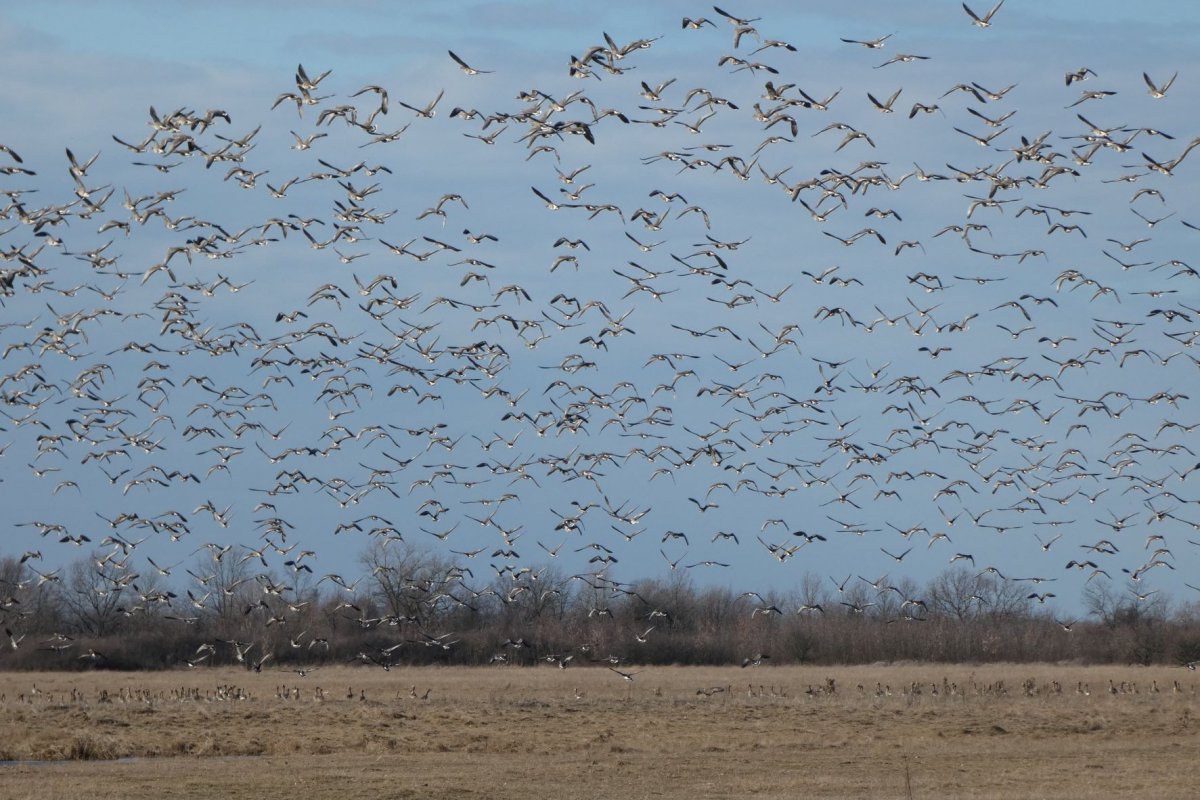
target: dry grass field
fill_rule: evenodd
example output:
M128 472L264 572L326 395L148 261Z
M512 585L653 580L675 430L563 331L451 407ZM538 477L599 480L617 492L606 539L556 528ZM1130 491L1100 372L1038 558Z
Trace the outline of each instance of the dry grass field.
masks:
M756 668L645 668L629 683L607 668L374 668L331 665L302 677L279 669L256 674L230 668L154 673L2 673L0 685L0 795L6 798L126 798L295 797L299 788L312 797L527 798L534 795L637 798L754 797L985 798L1194 797L1200 780L1199 676L1184 669L1018 665L968 666L770 667Z

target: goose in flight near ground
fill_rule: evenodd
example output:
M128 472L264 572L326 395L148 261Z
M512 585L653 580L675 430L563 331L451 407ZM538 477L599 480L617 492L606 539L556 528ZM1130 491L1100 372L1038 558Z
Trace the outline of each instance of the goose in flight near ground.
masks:
M635 672L624 672L615 668L610 666L609 669L618 675L624 680L628 682L633 682L634 678L637 674L641 674L644 670L640 670Z

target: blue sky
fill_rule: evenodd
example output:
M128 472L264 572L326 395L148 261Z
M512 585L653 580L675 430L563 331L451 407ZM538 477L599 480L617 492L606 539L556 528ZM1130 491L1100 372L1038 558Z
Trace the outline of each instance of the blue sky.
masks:
M1093 560L1125 592L1126 572L1138 572L1137 592L1160 587L1190 601L1199 540L1191 442L1200 387L1186 336L1200 292L1172 260L1194 261L1198 157L1193 153L1166 177L1145 168L1175 158L1198 133L1200 11L1181 3L1006 3L986 29L975 28L957 3L720 6L757 22L735 50L731 25L708 6L689 4L402 4L214 3L34 3L0 12L4 139L38 175L4 177L1 187L35 188L30 207L73 199L64 147L83 160L100 151L84 183L117 189L103 212L53 231L65 244L37 256L55 287L19 285L4 315L34 325L0 331L0 345L21 344L65 312L97 308L98 293L53 294L80 284L122 290L105 304L131 316L88 322L78 359L16 348L4 360L7 375L32 362L63 391L33 411L53 431L97 404L68 386L91 364L113 370L96 398L128 411L122 431L151 430L161 449L114 457L107 479L86 455L106 446L75 441L39 458L36 426L8 424L0 477L26 503L12 522L57 521L97 542L111 532L93 514L184 512L193 524L180 542L156 534L136 550L174 563L207 542L259 545L264 496L294 525L287 542L316 550L323 571L353 572L367 535L331 533L338 524L376 513L412 542L442 552L488 548L476 561L477 581L490 581L485 559L503 540L482 502L515 491L494 521L518 533L515 563L580 572L601 543L618 559L608 576L627 581L690 565L695 581L788 591L804 573L930 578L961 553L1014 577L1052 577L1062 616L1073 615L1089 571L1063 570L1068 560ZM378 187L362 204L393 216L363 227L364 240L314 250L298 231L262 247L228 248L228 258L174 259L175 280L145 270L198 232L135 224L128 236L97 233L100 220L129 218L120 197L187 188L164 212L216 222L232 234L290 214L323 219L326 232L347 192L333 180L298 182L280 199L265 188L327 169L317 162L384 165L392 171L349 177L352 188ZM110 138L141 142L150 109L226 110L232 119L195 136L208 153L262 125L241 167L263 173L249 190L223 179L231 164L131 153ZM127 341L161 342L163 295L185 293L198 330L213 338L246 321L259 341L216 356L195 352L162 355L170 385L157 411L137 399L151 354L118 351ZM549 119L586 121L597 143L567 133L546 139L557 151L529 156L529 123L511 120L492 147L478 140L504 126L450 117L454 107L512 114L578 92L639 122L599 121L578 101ZM386 87L391 104L377 131L408 130L387 144L340 123L316 127L318 110L351 103L366 117L376 95L349 96L367 84ZM1040 178L1044 165L1015 160L1013 150L1043 134L1050 164L1077 171L999 188L986 206L991 181L922 181L912 174L988 170L1012 179ZM754 119L768 80L819 100L841 90L827 111L790 106L798 133ZM568 77L568 59L605 44L604 33L619 43L654 39L589 79ZM781 172L789 185L836 172L878 179L824 198L820 186L798 192L822 223L763 176ZM152 464L204 475L222 444L245 450L200 483L123 486ZM356 308L374 296L356 288L380 274L397 280L396 295L420 297L381 323ZM255 363L271 340L308 359L336 352L331 373ZM198 387L189 374L272 398L219 425L230 400ZM80 554L23 526L10 532L6 553L42 547L50 565ZM1121 141L1144 127L1124 153L1102 147L1085 167L1070 161L1095 124ZM330 97L301 113L287 100L299 62ZM617 336L596 309L567 319L559 293L601 303L632 332ZM127 281L97 273L74 255L109 242ZM559 200L592 182L576 203L614 204L623 212L547 209L530 188ZM380 240L430 250L424 236L462 248L419 261L390 253ZM321 477L295 494L266 494L281 467ZM361 356L365 348L398 343L394 358L427 372L422 379ZM413 461L389 476L394 485L350 499L389 458ZM697 86L731 102L689 133L705 112L683 97ZM323 320L352 342L287 338ZM338 424L357 435L326 456L279 453L341 439ZM730 154L753 166L746 181L705 165ZM192 510L209 498L237 521L226 529ZM484 340L506 354L472 361L459 349ZM669 213L657 232L630 218L637 208ZM576 535L554 530L557 521L591 504ZM18 226L0 246L37 246L31 226ZM492 471L508 461L525 462L537 483ZM308 305L313 290L329 282L349 297ZM277 438L233 429L240 420L287 430ZM546 474L558 457L597 476ZM1179 72L1165 98L1149 96L1142 72L1160 84ZM728 54L775 69L776 73L718 64ZM1005 96L988 101L951 87L972 83ZM540 426L582 412L576 433ZM455 442L452 451L416 430L432 425ZM988 225L966 239L939 229L969 223ZM867 93L881 101L900 89L893 113L878 113ZM399 105L423 106L445 92L429 120ZM432 499L447 507L435 523L418 513ZM446 50L490 74L463 75ZM891 35L878 50L840 42ZM443 217L416 218L450 192ZM714 21L698 31L680 29L682 16ZM805 545L781 563L767 548ZM868 226L878 230L847 247L837 242ZM588 250L552 246L561 237L586 240ZM461 524L443 543L423 531ZM1086 67L1089 80L1065 85L1063 74ZM361 434L374 425L392 433L395 443ZM181 163L166 174L130 162ZM834 122L869 136L846 143ZM310 315L295 324L274 319L290 309ZM299 151L293 135L327 134ZM540 323L519 333L502 315ZM324 393L369 383L340 401ZM655 102L640 93L672 79ZM463 229L498 237L471 245ZM1087 89L1114 93L1073 105ZM881 66L898 53L928 58ZM647 511L635 527L618 512ZM643 253L626 235L661 246ZM1105 537L1115 553L1086 549ZM939 109L908 116L916 101ZM189 439L187 425L215 430ZM971 140L1001 131L986 147Z

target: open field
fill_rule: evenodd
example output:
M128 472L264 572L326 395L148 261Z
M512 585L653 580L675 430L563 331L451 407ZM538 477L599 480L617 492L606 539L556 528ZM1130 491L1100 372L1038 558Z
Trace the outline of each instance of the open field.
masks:
M907 797L955 797L1192 797L1200 772L1199 676L1180 668L1087 667L1035 665L859 667L647 668L630 683L603 667L516 669L324 667L304 677L280 670L256 674L230 668L158 673L0 673L0 759L16 761L0 768L4 797L162 798L168 781L174 797L294 797L296 789L337 797L526 797L538 795L601 797ZM726 688L708 697L697 690Z

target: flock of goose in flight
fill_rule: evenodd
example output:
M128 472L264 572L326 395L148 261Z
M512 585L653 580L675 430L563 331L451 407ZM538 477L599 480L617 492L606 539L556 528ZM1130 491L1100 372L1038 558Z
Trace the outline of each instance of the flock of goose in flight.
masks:
M13 649L23 634L17 588L65 580L64 561L93 551L99 589L186 621L209 607L221 558L250 565L262 613L285 620L314 580L353 600L362 585L316 567L322 555L402 542L443 553L455 566L425 587L431 608L538 597L544 564L564 562L602 607L637 579L674 571L718 581L778 569L889 575L852 579L883 596L916 561L927 574L955 565L1027 585L1031 604L1064 596L1057 580L1106 581L1146 601L1155 576L1195 568L1200 525L1194 449L1200 266L1187 263L1200 234L1190 132L1158 129L1179 75L1143 73L1140 104L1112 87L1117 75L1100 64L1040 75L1041 86L993 84L988 74L947 87L922 76L939 54L888 54L905 34L841 37L852 79L872 88L852 93L805 69L802 48L772 36L768 22L713 9L715 18L683 18L672 48L695 48L714 89L694 74L663 74L653 57L662 36L620 41L606 33L568 59L551 86L523 90L508 104L486 85L506 72L483 53L445 55L458 71L445 87L337 86L337 70L302 67L250 125L223 109L148 111L149 134L118 132L96 155L34 166L17 141L0 146L0 372L0 472L11 496L6 552L22 552L23 586L1 586L0 609ZM1005 20L1002 0L983 13L962 5L971 26L993 29ZM795 609L764 602L755 615L827 611L814 597ZM187 601L158 586L187 569ZM929 604L904 593L903 616L921 619ZM436 163L419 149L436 145L462 164ZM1016 104L1045 95L1057 103L1029 113ZM64 170L70 182L66 200L49 196Z

